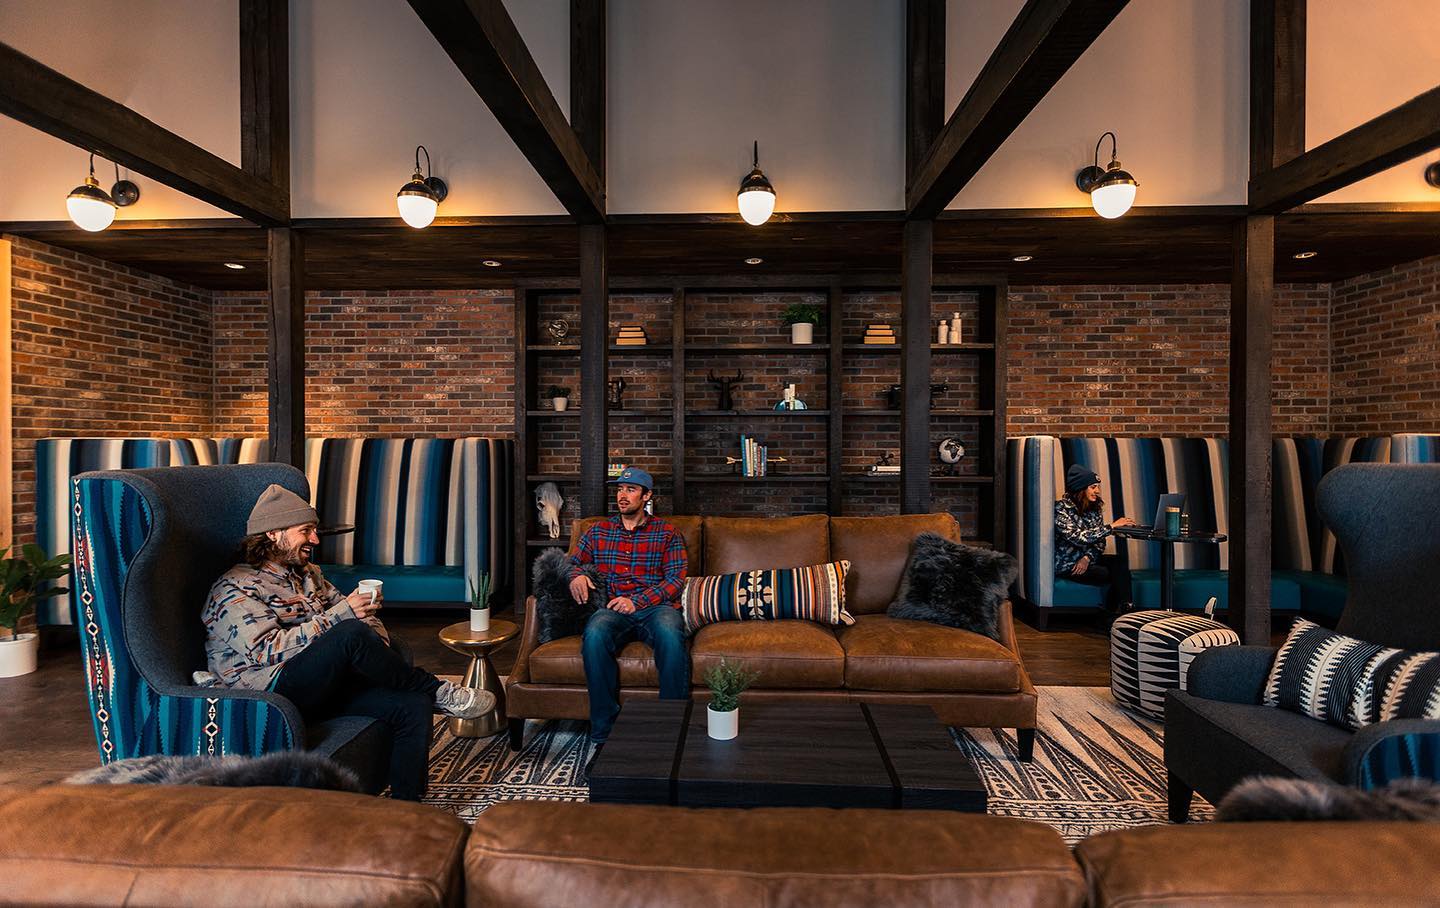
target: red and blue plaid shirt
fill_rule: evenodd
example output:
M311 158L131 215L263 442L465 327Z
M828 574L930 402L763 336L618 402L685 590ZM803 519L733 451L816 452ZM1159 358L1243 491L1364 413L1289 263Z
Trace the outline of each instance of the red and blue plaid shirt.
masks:
M687 558L683 535L672 525L662 519L649 517L633 531L625 529L621 518L611 517L597 523L583 534L573 555L571 577L578 576L582 565L594 564L607 581L609 597L630 597L638 610L662 604L678 608L686 576Z

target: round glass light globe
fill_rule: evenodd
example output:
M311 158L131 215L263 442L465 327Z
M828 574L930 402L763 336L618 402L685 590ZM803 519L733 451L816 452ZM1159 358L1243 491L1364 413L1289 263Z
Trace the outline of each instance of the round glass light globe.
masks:
M738 208L743 220L754 227L764 224L771 217L775 205L776 197L774 193L758 189L745 190L738 194Z
M112 224L116 216L116 208L114 204L93 198L73 195L67 198L66 207L71 220L80 228L92 232L103 231Z
M1092 205L1097 214L1108 219L1115 219L1125 214L1132 206L1136 196L1137 186L1133 183L1117 183L1097 188L1091 192Z
M433 199L423 195L413 194L403 194L397 196L397 208L402 219L410 226L417 229L429 226L433 221L437 213L438 203Z

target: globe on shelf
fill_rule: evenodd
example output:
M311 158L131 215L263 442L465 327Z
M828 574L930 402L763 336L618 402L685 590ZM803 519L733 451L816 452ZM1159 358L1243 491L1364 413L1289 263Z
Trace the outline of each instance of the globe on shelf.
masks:
M962 443L955 437L946 437L938 445L938 457L945 466L942 475L952 476L958 474L957 465L965 454L965 449Z
M546 332L554 344L560 345L568 335L570 329L567 321L563 319L555 319L546 322L544 327Z

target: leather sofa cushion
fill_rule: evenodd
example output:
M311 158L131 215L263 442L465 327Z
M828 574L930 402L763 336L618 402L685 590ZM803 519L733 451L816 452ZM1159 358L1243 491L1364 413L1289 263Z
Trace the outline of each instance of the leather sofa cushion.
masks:
M827 563L831 561L828 529L829 517L821 514L778 518L728 518L708 517L704 518L705 571L708 576L749 570L788 568Z
M1179 904L1269 905L1284 904L1408 905L1431 901L1440 889L1440 825L1420 822L1253 822L1151 827L1099 834L1080 842L1074 854L1087 874L1095 906Z
M536 683L584 685L586 681L581 648L582 636L575 635L546 643L535 649L529 657L530 679ZM658 673L655 667L652 649L645 643L632 641L622 649L617 659L621 687L658 688Z
M17 904L254 906L259 905L453 905L461 901L461 860L468 829L456 817L430 807L341 792L287 789L143 785L53 785L35 789L0 788L0 902Z
M866 517L833 517L829 520L831 560L850 560L852 568L847 584L847 608L853 614L883 613L895 597L910 553L911 541L921 533L932 532L952 541L961 542L958 522L950 513Z
M659 515L664 520L675 526L685 539L687 554L687 576L699 576L703 575L703 519L697 516ZM582 534L596 523L605 518L589 517L575 521L572 528L568 552L573 553Z
M703 688L703 675L723 658L759 673L755 688L838 688L842 687L845 670L845 657L832 628L801 620L725 622L703 626L691 640L692 685Z
M1085 900L1084 881L1057 832L1043 825L1007 818L940 811L688 808L584 803L509 802L496 805L477 817L464 857L470 905L614 904L703 908L740 905L792 906L823 905L844 908L877 906L1033 905L1078 906ZM825 847L813 847L821 828Z
M852 690L962 692L969 693L1012 693L1020 690L1022 672L1016 655L1003 645L983 635L924 622L892 618L882 615L857 616L855 625L838 629L838 640L845 653L845 686Z

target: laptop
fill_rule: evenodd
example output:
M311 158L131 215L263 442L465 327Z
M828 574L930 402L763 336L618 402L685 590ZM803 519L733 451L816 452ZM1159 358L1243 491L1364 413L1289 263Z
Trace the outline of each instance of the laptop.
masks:
M1177 508L1183 513L1187 496L1183 493L1164 493L1159 498L1153 522L1148 526L1137 526L1136 530L1153 531L1158 527L1163 529L1165 522L1165 516L1167 509L1172 507Z

